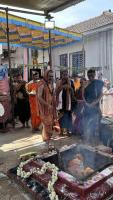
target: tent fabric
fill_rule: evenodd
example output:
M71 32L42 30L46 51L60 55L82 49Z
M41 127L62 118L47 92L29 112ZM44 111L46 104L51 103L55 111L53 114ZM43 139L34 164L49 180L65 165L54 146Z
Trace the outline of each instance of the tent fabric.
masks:
M14 0L16 1L8 0L0 0L0 3L5 5L18 7L23 8L42 11L51 12L55 12L60 11L68 7L79 3L85 0L28 0L27 2L24 0Z
M27 19L19 17L10 14L8 15L9 29L9 33L10 45L15 45L19 47L35 48L42 49L48 49L49 47L49 32L48 30L44 28L44 24ZM54 30L51 30L51 44L52 48L58 47L74 43L81 40L81 36L80 34L71 32L64 29L58 28L56 26ZM7 43L6 24L6 16L5 12L0 12L0 43L5 44Z

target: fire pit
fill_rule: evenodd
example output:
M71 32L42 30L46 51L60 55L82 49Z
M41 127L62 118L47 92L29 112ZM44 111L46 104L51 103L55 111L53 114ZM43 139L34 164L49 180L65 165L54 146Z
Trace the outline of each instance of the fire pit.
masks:
M113 155L104 153L100 151L98 151L94 148L89 146L81 145L71 145L51 154L45 155L39 158L35 157L35 158L24 165L24 172L28 172L35 167L40 168L46 163L49 162L55 164L55 166L58 166L59 170L58 174L58 178L54 185L54 189L59 199L74 200L103 200L113 195ZM9 176L17 181L23 186L31 193L34 195L34 199L43 200L50 199L48 189L48 183L51 179L52 173L48 168L44 174L40 174L34 173L28 178L24 179L17 176L17 166L8 172Z
M108 153L107 155L104 153L97 150L96 149L89 146L81 145L72 145L60 151L53 155L49 155L41 160L44 160L45 162L49 162L48 161L55 164L55 165L59 167L59 169L65 172L74 176L79 182L84 181L86 181L91 175L96 173L97 172L102 170L111 164L113 164L113 159L112 154L108 156ZM78 166L81 173L77 173L79 174L72 172L74 171L73 168L77 168ZM86 170L86 172L82 173L82 170ZM89 168L89 173L87 172L88 170ZM76 169L75 172L77 172ZM73 166L70 166L71 165Z

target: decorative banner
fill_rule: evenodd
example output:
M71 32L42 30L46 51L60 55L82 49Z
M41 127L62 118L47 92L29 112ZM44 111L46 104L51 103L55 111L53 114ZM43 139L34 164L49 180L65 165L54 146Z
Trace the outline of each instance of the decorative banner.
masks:
M10 45L16 45L17 47L21 47L39 49L45 49L49 48L49 34L48 30L44 28L44 24L30 20L23 18L19 17L9 14L9 33ZM78 41L81 41L82 36L80 34L71 32L65 29L63 29L55 27L55 29L53 30L51 30L51 42L52 48L57 47L58 47L74 43ZM0 43L5 44L7 43L6 24L6 16L5 12L0 12Z

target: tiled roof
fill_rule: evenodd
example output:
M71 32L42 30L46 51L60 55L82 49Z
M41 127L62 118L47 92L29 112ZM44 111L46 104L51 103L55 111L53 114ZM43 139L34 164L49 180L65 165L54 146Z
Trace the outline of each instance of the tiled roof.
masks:
M94 18L92 18L88 20L82 22L71 26L66 28L67 30L80 33L84 33L84 32L92 30L106 25L113 23L113 12L112 14L111 10L107 11L104 11L101 15Z

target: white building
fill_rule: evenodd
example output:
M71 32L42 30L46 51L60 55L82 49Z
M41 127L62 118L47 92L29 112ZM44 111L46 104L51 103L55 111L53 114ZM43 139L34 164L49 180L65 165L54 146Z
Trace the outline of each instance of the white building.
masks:
M82 42L77 42L73 44L69 45L65 47L61 47L54 49L52 49L52 64L54 68L57 66L64 66L69 68L72 69L72 67L77 71L84 68L89 68L94 67L98 70L102 72L103 76L103 77L107 78L113 85L113 14L110 9L109 11L104 12L99 16L80 23L67 28L69 30L75 32L81 33L83 37L83 38ZM44 56L44 61L46 62L49 60L48 55L48 51L45 51ZM39 62L43 62L43 57L42 52L39 52L39 59L38 57Z

